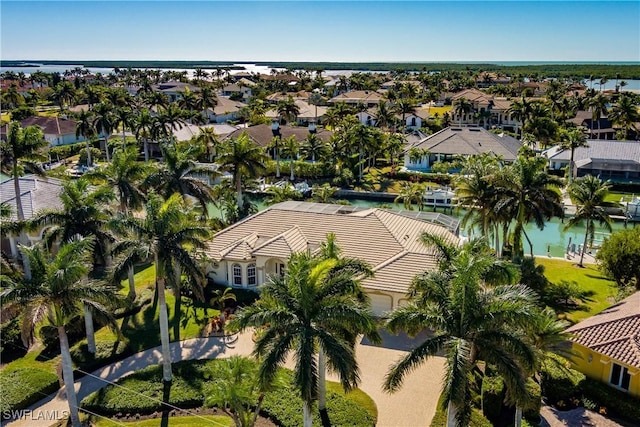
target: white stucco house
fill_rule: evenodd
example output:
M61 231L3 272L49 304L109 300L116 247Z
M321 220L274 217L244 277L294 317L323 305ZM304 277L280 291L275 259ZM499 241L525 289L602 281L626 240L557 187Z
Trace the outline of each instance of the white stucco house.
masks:
M206 253L214 262L207 268L208 275L215 283L235 287L259 290L259 286L268 281L270 277L286 274L288 259L292 253L306 251L317 253L327 234L334 233L344 256L358 258L368 263L376 275L361 282L371 300L374 313L380 316L406 303L408 290L413 277L417 274L438 267L434 253L418 240L423 231L439 235L452 242L458 242L458 221L443 214L419 212L400 212L383 209L371 209L337 205L289 201L274 205L217 233L207 247Z

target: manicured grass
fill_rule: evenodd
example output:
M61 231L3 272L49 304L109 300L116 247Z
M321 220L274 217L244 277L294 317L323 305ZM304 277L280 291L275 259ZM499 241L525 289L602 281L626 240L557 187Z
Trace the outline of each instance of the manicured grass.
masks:
M421 107L421 109L429 113L431 117L435 117L436 113L437 113L439 117L441 117L446 113L450 112L452 110L452 106L448 106L436 107L437 106L428 107L424 106L426 107Z
M166 426L171 427L195 427L216 426L220 427L225 426L233 426L233 422L230 417L226 416L212 415L205 415L201 416L173 416L169 417ZM160 427L163 421L159 418L140 421L125 422L120 420L114 421L104 418L100 418L92 421L95 427L113 427L117 426L138 427Z
M578 283L582 289L593 292L592 301L587 303L588 311L576 311L567 315L567 319L571 321L576 322L593 315L603 310L612 304L616 291L614 282L603 276L596 265L585 264L584 268L578 267L575 261L568 261L538 257L535 262L545 267L545 276L552 282L557 283L563 280Z
M605 198L605 201L610 202L618 203L625 202L631 202L636 195L635 194L616 192L611 192L611 190Z

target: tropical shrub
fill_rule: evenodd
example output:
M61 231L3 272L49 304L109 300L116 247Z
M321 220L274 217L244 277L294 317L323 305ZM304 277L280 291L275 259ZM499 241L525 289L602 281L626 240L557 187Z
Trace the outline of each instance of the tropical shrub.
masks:
M4 364L10 361L23 356L26 352L21 337L20 321L19 317L16 317L1 325L0 326L0 356Z

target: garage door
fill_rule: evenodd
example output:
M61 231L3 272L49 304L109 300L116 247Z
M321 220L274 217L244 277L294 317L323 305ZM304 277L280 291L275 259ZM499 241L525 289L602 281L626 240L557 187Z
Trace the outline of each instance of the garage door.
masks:
M385 312L391 311L392 307L392 297L388 295L376 294L370 294L371 303L373 312L375 316L381 317Z

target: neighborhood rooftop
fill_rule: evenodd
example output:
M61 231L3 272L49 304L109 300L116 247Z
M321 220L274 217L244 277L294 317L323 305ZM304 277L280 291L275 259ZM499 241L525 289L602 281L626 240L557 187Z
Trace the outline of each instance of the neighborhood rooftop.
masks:
M30 219L38 212L44 209L54 209L63 208L59 196L62 190L62 181L52 178L45 179L31 175L19 178L20 184L21 200L24 213L26 219ZM16 205L16 196L13 178L0 183L0 202L8 204L11 208L11 220L17 220Z

